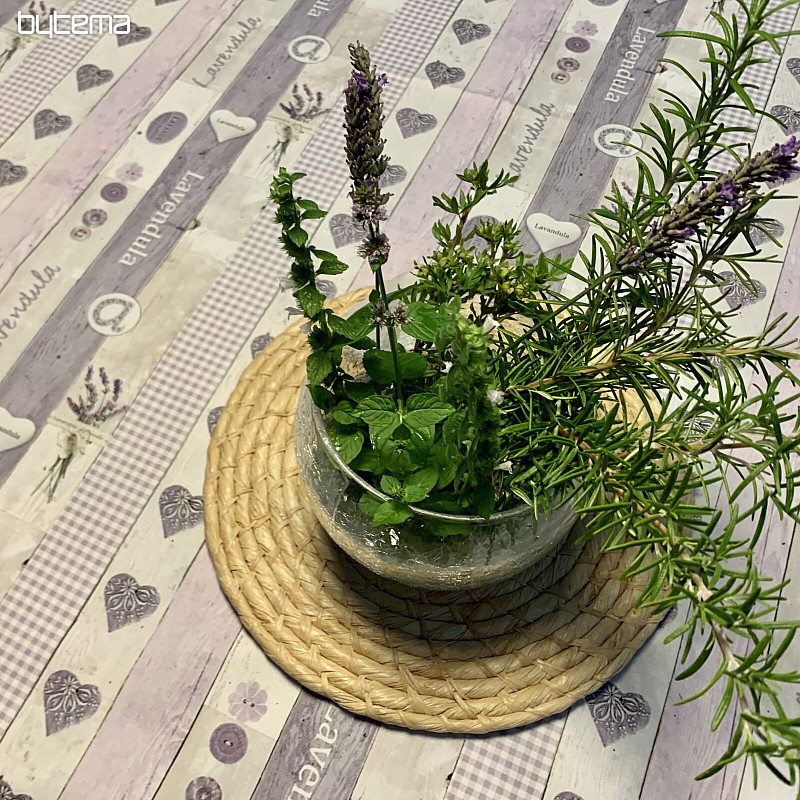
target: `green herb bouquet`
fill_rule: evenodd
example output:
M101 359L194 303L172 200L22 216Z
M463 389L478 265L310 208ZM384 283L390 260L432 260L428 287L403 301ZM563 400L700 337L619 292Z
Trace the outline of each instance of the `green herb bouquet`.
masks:
M286 282L308 320L308 388L342 460L387 499L364 493L360 509L377 525L391 525L401 532L414 507L485 517L526 503L542 515L569 501L586 523L586 537L602 536L604 549L636 548L629 574L650 572L642 602L661 612L685 600L686 620L670 637L685 636L683 677L694 674L713 656L720 662L709 686L725 684L713 727L730 713L738 714L730 748L701 778L746 755L794 784L800 763L800 720L782 706L787 684L799 681L798 672L781 662L799 623L775 621L783 586L760 574L752 558L770 506L798 521L799 380L791 368L800 355L787 336L794 322L776 318L758 336L734 336L721 268L755 294L751 271L768 262L756 243L773 240L765 206L797 174L800 143L793 137L762 152L723 143L722 110L738 106L757 114L744 77L757 45L767 41L779 55L778 36L764 31L765 20L788 3L769 9L767 0L740 0L740 20L713 12L719 33L674 32L663 35L699 38L707 50L703 70L667 60L693 84L696 102L666 91L662 108L651 106L654 124L641 124L636 187L613 185L608 207L593 211L590 243L574 262L521 252L515 222L470 221L479 202L517 180L504 172L492 176L487 162L463 170L459 195L432 199L447 216L432 227L438 248L414 266L411 285L387 292L383 271L391 245L381 228L389 195L381 187L389 159L383 151L381 94L387 76L377 74L364 47L351 44L352 73L345 91L346 156L352 182L352 216L365 233L358 254L369 262L376 282L367 304L345 319L326 308L319 282L348 268L335 255L311 245L302 222L325 217L325 211L294 193L301 175L281 169L270 189L291 267ZM721 174L713 168L717 156L732 154L736 166ZM566 275L581 286L567 297L556 288Z

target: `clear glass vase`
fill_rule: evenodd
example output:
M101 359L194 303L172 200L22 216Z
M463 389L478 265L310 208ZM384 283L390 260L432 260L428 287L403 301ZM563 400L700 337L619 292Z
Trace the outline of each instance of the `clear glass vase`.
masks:
M526 505L492 515L488 520L481 517L440 513L412 506L413 516L401 525L374 526L357 504L361 496L367 492L382 501L389 497L373 487L343 461L328 434L322 414L304 386L299 397L295 425L295 443L298 466L308 501L317 518L335 543L354 559L377 574L415 587L429 589L454 589L480 586L501 581L532 566L555 550L570 532L577 517L570 504L561 505L546 518L537 519L533 509Z

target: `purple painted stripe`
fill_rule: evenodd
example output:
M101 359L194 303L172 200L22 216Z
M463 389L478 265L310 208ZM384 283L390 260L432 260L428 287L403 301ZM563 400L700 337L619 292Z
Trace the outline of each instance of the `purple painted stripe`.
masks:
M144 386L135 405L43 541L0 607L0 730L5 731L137 517L277 289L286 267L273 222L274 207L267 206L222 274ZM377 64L395 65L396 75L384 98L387 110L395 104L456 7L458 0L442 0L434 5L422 0L407 0L373 54ZM342 113L331 113L295 168L320 177L317 197L323 207L329 206L347 181L347 170L340 156ZM61 575L61 588L53 587L52 575Z

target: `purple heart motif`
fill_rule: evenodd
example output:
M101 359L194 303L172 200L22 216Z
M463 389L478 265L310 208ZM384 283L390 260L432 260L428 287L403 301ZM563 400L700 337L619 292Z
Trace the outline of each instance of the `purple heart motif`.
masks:
M458 67L450 67L442 61L437 61L426 64L425 71L427 76L431 82L433 88L438 88L444 85L456 83L464 79L465 75L465 71Z
M164 537L168 538L180 532L196 526L203 521L203 500L201 496L193 496L185 487L174 485L165 489L161 494L159 500L159 508L163 526Z
M78 91L82 92L108 82L113 79L113 72L108 69L102 69L93 64L84 64L78 68L76 72Z
M329 225L335 248L340 248L349 244L361 241L365 235L365 231L362 225L354 222L350 214L337 214L330 217Z
M68 670L59 670L48 676L43 689L46 730L47 736L79 723L92 716L99 708L101 697L99 690L95 685L81 684L76 675Z
M648 724L651 714L649 703L638 693L623 693L613 682L609 682L585 699L604 748L623 738L634 734Z
M39 139L51 135L57 134L67 129L71 126L72 122L71 117L64 115L60 115L55 111L51 109L41 109L34 117L33 123L34 127L35 139Z
M463 45L481 38L484 38L491 33L491 29L486 25L482 23L476 23L468 19L463 18L454 21L452 25L453 30L460 44Z
M403 138L408 138L417 135L425 133L435 128L437 124L437 120L434 115L420 112L412 108L404 108L397 111L395 116Z
M117 34L117 42L119 47L125 46L134 43L144 40L150 37L152 32L150 28L137 25L131 21L130 25L130 29L128 33Z
M214 408L208 413L207 420L208 429L211 436L218 422L222 412L224 408L223 406L219 406Z
M786 66L791 75L800 83L800 58L791 58L786 61Z
M724 271L717 274L720 279L719 286L730 308L735 310L745 306L752 305L765 298L767 294L766 286L758 280L751 278L752 288L744 284L736 274L730 271Z
M28 172L26 167L22 165L16 165L5 159L0 159L0 187L14 184L21 181L26 177Z
M386 168L383 174L379 180L379 187L383 188L400 183L407 178L407 171L403 166L399 165L390 164Z
M254 358L275 338L271 334L267 333L255 337L251 342L251 357Z
M26 794L18 794L14 792L10 785L0 777L0 800L32 800L31 796Z
M113 632L125 626L139 621L153 614L159 605L160 599L158 591L152 586L142 585L132 576L125 573L114 575L107 583L104 590L104 596L107 619L108 631Z

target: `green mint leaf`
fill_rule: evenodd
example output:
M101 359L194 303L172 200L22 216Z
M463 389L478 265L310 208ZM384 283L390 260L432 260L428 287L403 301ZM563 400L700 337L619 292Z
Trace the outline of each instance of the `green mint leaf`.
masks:
M413 429L428 428L434 426L455 412L455 408L450 404L441 400L435 395L431 393L424 393L411 396L408 400L404 417L404 422L408 427Z
M354 469L360 471L372 473L376 475L381 474L383 470L378 453L372 449L363 449L358 455L349 465Z
M311 384L319 384L329 375L333 368L333 362L328 352L318 351L309 355L306 362L308 379Z
M398 500L404 499L403 487L400 481L395 477L391 475L384 475L381 479L380 485L383 492Z
M324 260L320 265L318 269L318 274L333 275L344 273L348 268L348 264L341 261Z
M318 209L309 209L304 211L301 215L301 220L316 219L323 218L327 216L327 212L317 208Z
M301 247L308 241L308 233L301 227L297 226L289 230L286 234L297 247Z
M387 384L395 381L395 367L391 352L374 349L366 352L364 358L364 367L370 377L378 383ZM400 377L405 380L420 378L426 371L428 366L426 359L418 353L398 353L398 360L400 371Z
M370 494L364 493L359 500L359 508L371 521L381 505L382 501Z
M336 421L342 424L358 424L361 420L352 414L354 407L353 403L345 400L338 403L333 413L333 416Z
M310 284L303 287L295 292L295 296L304 312L307 317L311 319L315 318L322 310L325 302L325 295L314 286Z
M349 464L362 450L364 442L364 436L363 432L358 430L352 431L346 431L339 429L331 434L331 438L336 448L345 462Z
M363 399L354 410L353 415L362 419L368 423L371 441L377 446L392 434L402 422L394 401L390 398L376 395Z
M335 395L323 386L315 385L309 385L309 391L316 406L324 411L329 411L335 405L336 399Z
M371 383L363 382L349 382L345 384L344 388L346 395L357 403L366 398L366 397L375 396L376 392Z
M373 520L373 525L388 525L399 524L405 521L412 516L412 511L404 504L392 500L384 502L377 510L374 515Z
M416 339L427 342L434 342L439 329L449 320L450 315L447 310L430 303L416 301L408 304L407 311L410 321L401 326L403 331Z
M418 502L424 499L436 485L438 478L438 471L435 466L431 465L413 473L404 480L403 487L406 501L411 503Z

